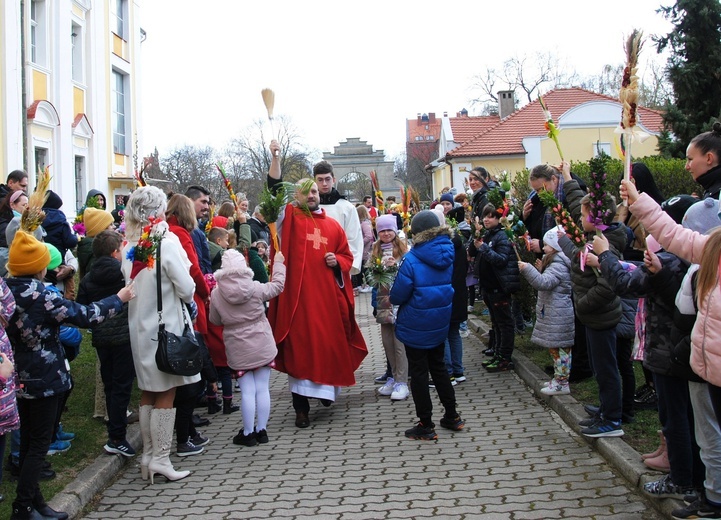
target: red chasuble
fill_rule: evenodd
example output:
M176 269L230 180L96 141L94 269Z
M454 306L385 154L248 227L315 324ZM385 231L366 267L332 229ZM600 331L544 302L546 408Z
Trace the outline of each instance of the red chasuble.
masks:
M353 291L349 272L353 261L344 230L336 220L326 216L324 211L309 216L289 203L286 207L282 225L281 248L284 255L287 272L284 291L270 302L269 319L279 349L275 368L298 379L305 379L316 383L335 386L350 386L355 384L354 372L368 353L365 341L355 320ZM327 267L324 256L328 251L335 254L340 269Z

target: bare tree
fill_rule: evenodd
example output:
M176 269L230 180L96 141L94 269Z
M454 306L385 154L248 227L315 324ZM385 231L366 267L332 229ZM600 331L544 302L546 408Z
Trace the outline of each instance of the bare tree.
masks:
M224 188L216 169L217 155L215 150L211 147L184 146L184 147L172 150L168 155L160 159L160 173L152 172L149 182L157 185L166 191L171 191L183 194L189 185L201 185L207 188L213 197L217 199Z
M370 177L366 174L354 171L339 179L336 187L338 191L350 201L354 203L362 202L364 195L373 195L372 186L370 181Z
M550 52L538 52L532 55L517 55L505 60L500 70L488 67L474 78L473 87L479 94L471 100L471 105L480 105L485 116L498 112L498 90L522 91L527 102L531 102L538 97L540 91L569 86L578 81L577 74L564 72L572 68L566 66L560 58Z
M428 200L432 200L432 181L431 174L425 169L437 156L437 148L433 149L428 148L422 149L415 148L410 150L411 154L405 153L401 154L394 158L394 176L397 181L404 185L413 187L422 201Z
M278 135L270 136L266 134L267 124L262 120L258 120L241 132L239 136L233 139L223 155L223 159L231 182L236 190L243 193L254 205L259 200L259 196L266 182L267 173L270 167L271 158L269 150L270 141L274 138L278 140L281 146L280 156L283 179L292 182L310 174L310 164L308 152L304 151L299 138L290 120L281 116L275 118Z

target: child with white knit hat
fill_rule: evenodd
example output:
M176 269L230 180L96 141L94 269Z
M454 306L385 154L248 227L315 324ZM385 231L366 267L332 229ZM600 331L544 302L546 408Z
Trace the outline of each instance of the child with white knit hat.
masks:
M571 349L574 343L574 310L571 296L570 261L562 251L558 243L557 228L553 228L543 236L543 258L536 266L520 261L518 264L520 272L538 293L536 309L536 320L531 339L532 343L547 348L553 360L554 376L550 382L544 384L541 393L548 395L570 394L569 379L571 364Z

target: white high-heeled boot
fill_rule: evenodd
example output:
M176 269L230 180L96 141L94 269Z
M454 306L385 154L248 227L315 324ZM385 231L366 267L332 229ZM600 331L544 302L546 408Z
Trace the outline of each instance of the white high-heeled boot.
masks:
M174 421L176 413L176 408L169 409L153 408L151 412L151 433L153 449L153 453L148 468L151 484L154 484L154 476L156 473L165 476L168 480L175 481L186 477L191 473L188 471L175 471L169 458L174 426Z
M148 480L148 465L152 457L153 447L151 433L151 412L153 408L153 405L143 405L139 407L139 421L143 446L143 451L141 461L141 476L143 480Z

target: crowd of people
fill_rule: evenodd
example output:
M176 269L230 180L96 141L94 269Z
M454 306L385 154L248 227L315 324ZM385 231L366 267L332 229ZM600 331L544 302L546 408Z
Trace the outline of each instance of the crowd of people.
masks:
M721 254L721 123L688 144L686 169L706 190L700 198L682 194L664 200L646 166L634 163L632 182L622 181L620 207L609 193L588 193L567 162L532 168L529 199L520 201L503 192L486 168L478 166L468 172L468 193L445 190L428 210L417 209L409 224L387 199L388 212L379 212L370 196L356 207L338 193L332 164L323 160L313 167L313 178L296 182L293 200L281 208L273 227L281 246L274 250L271 230L259 205L249 215L247 198L221 204L212 215L209 190L192 185L183 193L167 194L154 186L139 187L111 214L104 194L92 189L72 227L61 210L63 202L53 190L29 194L27 173L12 171L0 189L0 257L5 274L0 279L0 458L10 437L10 462L18 479L12 519L68 518L47 505L37 482L54 475L45 455L68 449L75 434L63 430L61 417L73 387L71 363L78 354L82 328L90 331L98 362L95 415L106 419L108 439L104 451L126 457L137 455L126 438L134 383L142 391L136 410L142 437L141 478L179 480L191 473L172 466L171 451L182 457L200 454L211 440L197 429L203 422L192 411L202 399L211 414L240 412L241 426L231 442L244 448L269 443L270 383L273 368L286 375L297 428L310 427L312 402L331 407L369 352L355 317L355 298L369 291L387 362L387 372L377 378L378 394L397 401L412 398L419 422L404 435L415 440L437 440L430 388L435 388L442 406L441 427L456 432L465 429L453 388L466 380L462 339L479 295L491 323L484 367L489 372L511 372L518 324L519 288L527 282L536 293L535 321L530 341L549 351L553 376L539 391L549 396L570 394L572 382L593 376L599 387L599 404L587 403L581 433L590 438L624 436L623 427L652 394L662 427L659 449L642 457L648 466L668 473L643 487L649 496L684 498L688 505L673 512L674 518L721 518L721 428L721 351L716 347L719 258ZM166 330L181 335L192 329L202 354L202 368L194 375L175 375L159 369L156 360L159 314ZM534 260L522 261L504 224L506 206L498 204L499 197L519 207ZM544 191L551 192L576 222L590 245L582 247L542 201ZM284 189L278 143L270 142L269 189ZM642 361L645 382L636 390L633 361ZM232 402L236 383L242 395L240 407Z

